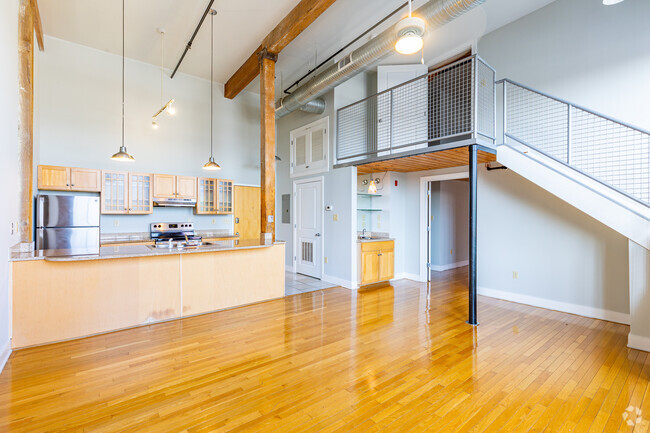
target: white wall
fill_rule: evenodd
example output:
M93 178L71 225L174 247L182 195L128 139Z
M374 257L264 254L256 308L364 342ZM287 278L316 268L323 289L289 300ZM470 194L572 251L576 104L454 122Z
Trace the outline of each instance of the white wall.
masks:
M36 138L36 164L59 165L197 176L215 176L213 172L208 173L201 169L209 157L210 135L210 81L179 73L171 80L167 71L164 81L164 102L174 97L177 113L173 116L163 116L156 131L151 126L151 117L160 107L160 70L158 66L127 59L125 70L125 138L127 149L137 160L133 163L126 164L110 160L110 156L118 150L121 140L121 57L51 37L45 37L46 51L37 54L36 85L37 89ZM259 95L245 91L233 100L223 98L223 85L215 83L214 124L214 157L223 169L215 175L242 184L259 185ZM198 229L232 228L232 216L196 216L191 209L156 208L151 216L102 216L102 232L145 232L152 221L194 221Z
M10 234L10 224L18 222L18 146L17 142L18 110L18 26L18 1L2 0L2 12L0 19L0 56L3 60L0 70L0 93L2 100L0 107L0 143L2 156L0 160L0 182L3 186L4 204L0 208L0 371L10 352L10 316L9 285L10 271L8 259L9 248L19 242L19 236Z
M488 34L479 40L478 53L495 69L498 78L507 78L646 129L650 129L647 102L650 98L650 81L647 76L650 69L650 27L647 22L650 15L650 2L642 0L629 0L613 6L604 6L600 0L557 0L539 10Z

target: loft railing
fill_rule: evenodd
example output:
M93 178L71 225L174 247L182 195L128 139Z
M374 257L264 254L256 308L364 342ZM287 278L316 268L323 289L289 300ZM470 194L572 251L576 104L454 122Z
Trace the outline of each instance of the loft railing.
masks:
M646 205L650 204L650 132L633 126L509 80L505 79L496 83L503 86L503 142L525 144L621 192Z
M494 145L496 132L495 107L496 98L495 71L477 55L456 62L337 110L337 139L336 154L337 162L361 161L377 157L415 151L451 141L475 139L483 144Z

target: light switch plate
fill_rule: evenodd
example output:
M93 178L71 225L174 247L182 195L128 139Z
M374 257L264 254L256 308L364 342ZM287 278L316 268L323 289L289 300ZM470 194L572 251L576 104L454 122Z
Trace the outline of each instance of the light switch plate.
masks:
M338 221L338 214L334 213L336 214L333 214L333 221Z

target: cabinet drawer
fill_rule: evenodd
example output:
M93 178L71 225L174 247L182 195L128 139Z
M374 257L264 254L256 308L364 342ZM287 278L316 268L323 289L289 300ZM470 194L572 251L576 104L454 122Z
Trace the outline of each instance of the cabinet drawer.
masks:
M375 242L361 242L361 251L364 252L369 251L390 250L394 249L394 241L379 241Z

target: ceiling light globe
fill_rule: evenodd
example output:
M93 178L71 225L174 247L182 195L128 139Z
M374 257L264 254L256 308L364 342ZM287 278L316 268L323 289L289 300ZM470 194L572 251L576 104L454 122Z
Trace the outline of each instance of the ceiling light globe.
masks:
M603 0L603 4L608 6L610 5L614 5L620 3L625 0Z
M413 54L421 50L423 46L422 36L425 30L425 23L423 19L411 16L403 19L396 25L396 29L398 40L395 45L396 51L401 54Z
M423 42L422 37L414 34L406 34L399 39L396 43L395 48L398 53L408 55L413 54L421 50L423 46Z

